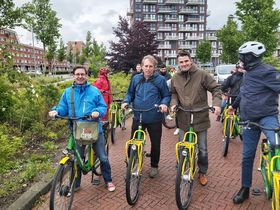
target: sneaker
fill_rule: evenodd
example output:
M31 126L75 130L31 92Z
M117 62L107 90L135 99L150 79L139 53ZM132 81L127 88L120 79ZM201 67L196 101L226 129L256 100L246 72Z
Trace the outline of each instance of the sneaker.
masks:
M150 178L155 178L157 176L158 172L158 168L152 167L151 167L149 175Z
M199 174L199 181L202 186L203 186L207 185L208 181L206 175L204 174Z
M166 119L171 121L172 120L174 119L169 115L168 116L167 114Z
M107 187L108 191L112 192L115 191L116 187L115 186L112 182L108 182L110 183L107 183Z
M179 128L176 128L175 132L174 130L174 135L178 135L179 133Z

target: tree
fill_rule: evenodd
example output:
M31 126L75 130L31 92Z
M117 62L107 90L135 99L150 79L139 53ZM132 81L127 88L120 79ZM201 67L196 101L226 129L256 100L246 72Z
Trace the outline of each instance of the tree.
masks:
M93 44L91 40L92 38L91 34L88 30L86 37L86 41L85 46L82 51L82 54L80 59L82 64L84 64L88 60L92 53L92 44Z
M15 5L12 0L1 0L0 3L0 29L9 28L13 28L16 26L20 26L23 14L20 8L15 7Z
M264 44L267 50L265 55L272 55L276 48L278 39L277 36L277 31L279 27L280 23L280 10L272 7L276 4L274 0L241 0L240 2L236 2L237 9L236 11L236 15L242 23L242 30L245 36L245 41L258 41Z
M243 36L242 32L238 30L238 24L233 20L233 16L231 15L230 15L227 20L227 24L223 26L223 28L219 30L218 31L216 35L218 39L218 40L222 45L223 49L220 57L223 62L226 63L236 63L238 58L237 57L237 51L243 42Z
M117 28L114 28L113 31L114 35L118 38L118 42L110 41L110 46L111 52L107 55L112 56L108 64L115 70L123 70L127 72L132 68L134 68L137 63L141 62L142 58L146 55L150 54L152 55L157 53L158 44L156 40L156 34L149 31L149 29L145 23L138 21L134 22L134 24L130 27L127 19L119 16L119 20Z
M93 39L92 44L92 51L89 58L88 57L89 65L90 69L92 70L92 74L96 77L101 66L106 66L107 63L105 59L106 53L106 49L103 44L99 45L95 39Z
M59 20L56 16L56 12L51 8L50 0L33 0L32 3L27 3L23 5L24 11L26 15L25 19L27 24L26 23L25 28L29 30L34 32L36 36L36 38L42 42L44 51L46 50L46 46L52 46L56 39L60 37L59 29L61 26L60 22L59 24Z
M73 52L73 48L71 44L70 44L68 52L66 57L68 62L71 64L73 63L74 56Z
M196 56L198 60L202 63L205 63L210 61L211 57L211 42L207 40L204 40L200 42L196 50Z
M61 37L60 41L59 48L57 52L57 58L59 62L63 62L61 61L65 60L66 57L65 46L63 41Z
M55 57L56 51L56 43L55 43L51 44L51 45L47 47L47 52L45 56L48 62L49 72L52 72L53 62Z

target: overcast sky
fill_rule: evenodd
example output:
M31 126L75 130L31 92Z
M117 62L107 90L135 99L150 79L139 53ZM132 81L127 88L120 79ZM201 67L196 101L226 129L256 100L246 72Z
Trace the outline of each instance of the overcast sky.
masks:
M61 31L60 31L64 42L79 40L85 41L87 31L90 31L95 39L100 43L104 43L108 47L108 41L114 39L112 31L112 27L117 27L118 19L119 15L125 16L129 7L129 0L54 0L50 0L54 10L57 12L57 15L61 22L62 26ZM207 20L208 21L207 26L208 29L219 29L225 24L229 14L234 14L235 10L235 2L239 0L208 0L208 9L211 13ZM21 42L27 44L31 44L32 34L22 29L17 28L16 30ZM32 0L14 0L17 6L19 6L26 2L30 2ZM280 0L275 0L278 9L280 7ZM41 44L35 43L38 47Z

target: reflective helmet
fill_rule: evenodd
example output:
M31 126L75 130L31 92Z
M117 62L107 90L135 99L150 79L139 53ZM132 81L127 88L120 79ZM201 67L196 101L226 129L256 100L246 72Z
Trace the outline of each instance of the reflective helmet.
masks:
M265 47L262 43L254 41L250 41L243 44L243 45L239 47L238 52L240 54L252 54L256 57L260 57L266 50Z
M109 73L109 69L106 67L101 67L99 71L100 76L101 75L105 75Z

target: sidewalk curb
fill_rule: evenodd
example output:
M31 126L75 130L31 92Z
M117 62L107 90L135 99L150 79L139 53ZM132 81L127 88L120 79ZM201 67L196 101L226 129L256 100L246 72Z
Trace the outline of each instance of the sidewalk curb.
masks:
M7 210L29 210L33 208L33 204L37 201L39 197L45 194L49 191L51 187L52 179L48 180L46 180L39 182L38 183L34 185L17 199L14 203L7 208Z

